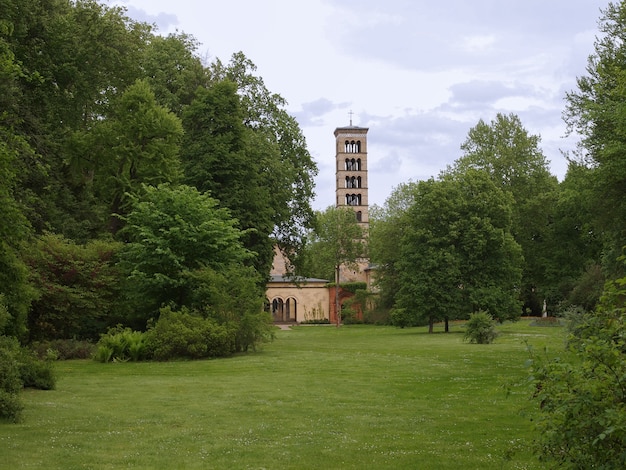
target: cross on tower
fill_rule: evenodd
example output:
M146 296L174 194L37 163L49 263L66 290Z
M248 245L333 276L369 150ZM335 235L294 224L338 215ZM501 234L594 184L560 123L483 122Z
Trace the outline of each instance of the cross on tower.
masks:
M350 126L354 125L352 123L352 118L353 114L354 114L352 110L350 110L348 114L349 114L350 118Z

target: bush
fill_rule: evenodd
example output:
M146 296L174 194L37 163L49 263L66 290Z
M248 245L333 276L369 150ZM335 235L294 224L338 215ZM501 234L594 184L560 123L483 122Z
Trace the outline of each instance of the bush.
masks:
M390 316L392 325L402 328L408 327L412 325L412 320L410 316L404 308L397 308L392 311Z
M68 339L60 339L56 340L36 342L30 346L40 359L45 359L53 355L59 360L80 359L88 359L94 356L96 348L93 342L84 340Z
M236 351L236 330L227 326L218 324L213 320L204 318L184 308L178 312L173 311L170 307L162 308L160 318L149 330L146 334L147 348L154 359L162 361L179 358L188 358L192 359L212 357L227 357Z
M541 459L564 468L586 468L623 469L626 462L626 389L623 382L626 375L626 304L626 278L607 284L606 290L595 312L577 313L574 322L568 325L570 332L562 356L556 359L532 356L532 372L533 396L537 401L540 414L535 420L537 441L536 451Z
M470 343L485 344L489 344L494 341L498 334L495 328L496 322L486 311L479 311L470 315L470 318L466 324L466 331L464 336L464 340L468 340Z
M55 388L56 382L56 378L54 373L52 360L39 360L32 351L22 349L20 357L19 369L23 387L29 387L44 390L51 390Z
M33 352L21 347L17 339L12 337L0 336L0 419L16 422L20 420L23 406L19 396L20 391L24 386L42 389L52 389L56 385L51 361L42 362L38 359Z
M251 347L254 351L262 342L270 342L275 338L274 327L271 315L267 312L263 312L258 314L247 314L238 322L235 343L235 347L236 351L247 351Z
M10 393L0 389L0 419L12 422L19 422L22 417L22 413L24 406L17 393Z
M107 333L102 335L96 346L96 351L94 355L95 360L101 362L122 361L122 362L130 360L135 361L139 361L147 358L148 354L148 350L146 346L146 333L131 330L130 328L123 328L120 324L117 327L109 329Z

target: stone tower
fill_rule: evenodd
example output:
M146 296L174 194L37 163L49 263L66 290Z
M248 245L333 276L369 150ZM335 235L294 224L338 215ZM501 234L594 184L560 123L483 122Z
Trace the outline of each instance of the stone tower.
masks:
M365 234L369 233L367 150L367 135L368 129L352 125L352 119L349 126L336 128L334 133L336 140L336 207L349 207L353 209L357 220L364 230ZM359 268L355 271L342 266L339 274L341 282L348 282L361 281L369 284L369 260L363 259L358 262Z
M336 207L348 206L354 209L358 221L363 225L366 232L369 224L368 211L367 149L367 136L368 128L353 126L351 121L350 126L337 128L334 132L336 140Z

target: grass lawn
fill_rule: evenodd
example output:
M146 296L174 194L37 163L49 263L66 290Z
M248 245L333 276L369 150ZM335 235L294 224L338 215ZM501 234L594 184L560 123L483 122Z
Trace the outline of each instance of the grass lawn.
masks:
M527 320L499 327L502 334L494 345L464 344L461 327L454 325L450 334L428 334L424 328L408 329L366 326L303 326L277 333L277 339L259 352L227 359L168 363L126 363L104 364L88 361L58 362L58 382L56 391L24 391L26 406L23 424L0 424L0 468L91 469L143 468L186 469L516 469L544 468L532 457L526 361L526 340L538 350L547 345L557 350L562 343L562 328L530 327Z

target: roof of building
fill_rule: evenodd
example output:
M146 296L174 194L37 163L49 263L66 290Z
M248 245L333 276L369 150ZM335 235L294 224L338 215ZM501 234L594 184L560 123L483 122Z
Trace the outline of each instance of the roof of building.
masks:
M272 275L271 274L269 283L292 283L296 284L317 283L323 283L325 284L330 282L329 280L314 278L309 278L298 276L273 275Z

